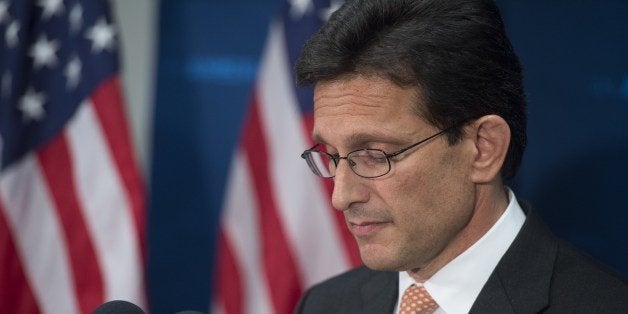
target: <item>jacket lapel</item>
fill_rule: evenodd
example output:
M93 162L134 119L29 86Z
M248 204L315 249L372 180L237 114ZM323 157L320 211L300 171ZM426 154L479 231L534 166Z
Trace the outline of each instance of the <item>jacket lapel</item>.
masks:
M502 258L483 288L471 309L470 313L512 313L516 312L525 313L536 313L547 307L549 302L549 290L557 252L558 242L529 205L522 203L522 207L527 215L525 223L510 248Z

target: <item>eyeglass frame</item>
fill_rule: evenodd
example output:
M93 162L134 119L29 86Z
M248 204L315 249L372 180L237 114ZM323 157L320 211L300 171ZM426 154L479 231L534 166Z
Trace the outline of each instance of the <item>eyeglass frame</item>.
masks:
M326 179L334 178L335 174L329 177L324 177L317 174L312 168L307 156L312 152L322 153L328 156L335 163L336 170L341 159L347 160L349 162L349 155L361 151L378 151L384 154L386 158L388 166L388 170L383 174L375 176L365 176L358 174L350 164L349 166L353 173L363 178L371 179L384 176L392 170L391 158L399 155L419 145L439 136L460 125L462 123L457 123L447 128L443 129L437 133L392 153L386 153L384 150L371 148L356 149L348 153L344 156L340 156L337 154L333 155L323 151L314 149L321 144L319 143L315 144L314 146L306 150L301 154L301 158L305 159L310 169L318 177Z

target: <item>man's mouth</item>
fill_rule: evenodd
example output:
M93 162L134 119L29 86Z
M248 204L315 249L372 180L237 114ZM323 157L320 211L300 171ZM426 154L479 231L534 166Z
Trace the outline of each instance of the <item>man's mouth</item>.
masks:
M350 230L354 236L359 237L364 237L371 236L378 232L382 229L386 227L390 222L384 221L350 221L348 225Z

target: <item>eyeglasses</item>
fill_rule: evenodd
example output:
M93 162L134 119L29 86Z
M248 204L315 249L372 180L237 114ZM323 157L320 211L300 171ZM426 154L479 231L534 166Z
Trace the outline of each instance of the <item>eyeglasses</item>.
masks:
M389 173L391 169L391 163L390 159L410 149L415 147L444 133L454 127L449 127L439 132L424 139L392 153L387 153L379 149L360 149L349 152L345 157L314 149L321 144L317 144L311 148L303 152L301 156L307 163L312 172L318 176L324 178L334 178L340 159L346 160L353 172L357 175L364 178L375 178L383 176Z

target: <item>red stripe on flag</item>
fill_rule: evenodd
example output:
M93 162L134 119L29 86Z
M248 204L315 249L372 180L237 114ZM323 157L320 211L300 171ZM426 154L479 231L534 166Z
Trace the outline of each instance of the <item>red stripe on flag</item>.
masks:
M293 253L285 235L270 182L269 165L266 142L263 129L261 125L257 95L253 95L249 115L245 123L243 143L246 157L250 166L260 211L260 227L263 244L263 264L273 306L277 313L292 313L301 293L301 285L298 271L293 258Z
M128 122L124 110L120 85L118 76L117 75L105 81L96 89L92 95L93 104L107 141L109 148L113 155L118 172L122 179L129 200L133 210L133 214L141 248L141 254L144 260L146 260L145 221L145 193L140 172L135 160L131 142L129 135Z
M64 230L65 242L68 249L76 294L79 307L82 313L88 313L104 301L103 282L97 258L90 237L90 233L87 226L78 200L72 161L69 152L68 146L64 136L57 136L40 150L37 156L57 210L59 220Z
M330 208L334 211L334 218L335 225L341 235L341 239L344 245L346 253L349 258L350 266L354 267L362 264L362 262L356 240L355 239L347 227L343 212L333 209L331 202L331 195L333 191L333 180L328 179L326 180L320 180L322 186L326 192L325 195ZM303 117L303 124L306 130L306 134L310 134L313 129L313 114L308 114ZM311 145L307 145L310 147L313 146L313 141L310 141Z
M234 256L226 234L224 230L220 230L218 237L218 249L217 266L215 269L220 270L215 274L217 283L216 290L217 299L221 301L226 313L233 314L243 314L243 301L246 297L242 288L241 276L238 271L238 265Z
M26 278L15 246L13 242L13 238L9 229L4 214L6 212L0 199L0 297L0 313L7 313L34 314L39 313L36 301Z

